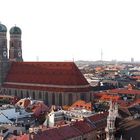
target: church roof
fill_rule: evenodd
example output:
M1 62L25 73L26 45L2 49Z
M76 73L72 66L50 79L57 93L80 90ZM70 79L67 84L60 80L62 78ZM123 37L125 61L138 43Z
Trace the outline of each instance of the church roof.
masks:
M0 23L0 32L7 32L7 27L4 25Z
M78 92L84 91L82 92L89 91L90 87L89 84L80 71L74 62L13 62L6 78L6 80L3 86L5 87L29 89L39 90L58 91L63 92L61 91L67 92L80 91Z
M10 30L10 34L21 34L22 32L20 28L16 26L12 27Z

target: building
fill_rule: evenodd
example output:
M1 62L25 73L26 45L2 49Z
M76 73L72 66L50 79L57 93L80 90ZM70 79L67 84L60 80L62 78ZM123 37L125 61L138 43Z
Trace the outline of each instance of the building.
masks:
M46 119L44 123L44 126L51 127L58 126L56 125L70 123L78 120L82 120L87 117L93 116L93 112L89 111L85 109L82 109L74 108L68 111L63 110L59 110L55 111L53 110L49 113L46 115Z
M115 124L116 118L118 115L118 107L116 103L112 103L112 100L110 103L109 113L107 119L107 127L105 128L106 134L106 140L115 140L115 136L114 136L116 131Z
M69 124L63 124L50 128L45 127L47 126L31 127L29 129L29 133L16 136L14 134L10 137L7 137L8 140L24 140L40 140L38 139L45 140L83 140L104 140L106 137L105 129L107 121L108 112L103 112L105 113L95 114L89 117L87 117L82 120L78 120Z
M74 62L23 62L22 51L22 43L21 38L22 32L20 28L16 26L15 26L10 29L9 58L7 52L8 52L7 45L7 29L5 25L1 24L0 25L0 59L1 57L0 66L0 84L4 94L5 93L11 95L17 96L21 98L26 97L30 97L34 99L37 99L42 100L48 105L64 105L68 104L70 105L77 100L81 99L87 101L87 102L91 100L92 95L91 88L89 84L80 71Z

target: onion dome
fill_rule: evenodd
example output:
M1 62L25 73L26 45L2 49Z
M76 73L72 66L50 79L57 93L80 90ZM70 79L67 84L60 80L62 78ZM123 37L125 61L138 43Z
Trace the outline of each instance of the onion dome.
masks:
M20 28L16 26L12 27L10 30L10 34L21 34L22 33Z
M4 25L0 23L0 32L7 32L7 27Z

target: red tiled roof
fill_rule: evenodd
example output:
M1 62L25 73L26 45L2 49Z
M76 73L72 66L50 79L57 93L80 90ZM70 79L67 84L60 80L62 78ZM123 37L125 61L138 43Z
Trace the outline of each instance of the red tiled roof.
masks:
M88 133L94 130L95 130L95 128L91 126L88 122L84 121L78 121L74 123L73 126L74 127L84 134Z
M48 107L43 103L39 102L34 105L33 106L32 111L36 117L38 117L42 114L41 113L45 112L49 110Z
M118 103L120 107L128 107L133 104L131 103L133 102L129 102L122 100L118 100L117 103Z
M136 76L131 76L130 78L137 80L140 80L140 76L138 75Z
M63 136L64 139L67 139L79 136L82 134L80 132L75 130L73 127L69 126L65 126L63 127L57 129L59 130L57 130L60 135Z
M110 101L111 100L116 101L120 99L120 96L116 95L115 96L109 95L105 94L107 95L101 95L103 96L99 99L104 100L109 100Z
M94 116L88 117L88 118L96 127L97 130L102 129L104 129L106 127L107 121L108 112L103 112L105 113L98 114L92 115Z
M14 136L14 135L10 137L8 137L8 140L30 140L29 135L25 134L18 136Z
M140 90L132 89L131 90L127 89L112 89L114 90L109 90L108 94L109 93L113 93L122 94L140 94Z
M45 140L57 140L55 139L59 140L63 140L63 137L56 131L59 129L56 128L51 129L45 130L39 134L35 135L34 140L40 140L38 139Z
M66 125L68 126L64 126L56 128L49 129L43 130L38 134L34 135L34 140L64 140L72 138L74 138L81 135L81 133L73 128L73 127ZM18 136L15 138L20 138L17 140L28 140L29 134L25 135L24 137L24 135L22 136Z
M93 116L87 118L92 122L97 122L103 119L106 119L108 115L108 112L104 112L102 113L93 115Z
M69 91L79 91L79 92L83 91L83 92L91 90L89 84L80 71L75 64L76 63L70 62L13 62L6 78L5 82L3 86L5 87L14 88L31 89L35 90L39 90L58 91L60 91L58 90L66 92Z
M102 95L113 94L140 94L140 90L136 89L132 89L122 88L116 88L118 89L114 89L101 92L95 94L95 96L100 97L104 96Z
M77 101L71 105L70 110L72 108L76 108L76 107L80 108L84 108L88 110L91 110L92 105L91 102L87 103L86 102L82 100L79 100Z
M24 98L26 99L22 99L17 102L16 105L21 106L25 108L29 106L30 102L31 102L30 99Z

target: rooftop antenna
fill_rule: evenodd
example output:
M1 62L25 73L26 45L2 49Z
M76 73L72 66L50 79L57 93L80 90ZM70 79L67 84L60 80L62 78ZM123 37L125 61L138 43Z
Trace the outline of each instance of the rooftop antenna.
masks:
M74 58L72 58L72 59L74 63Z

